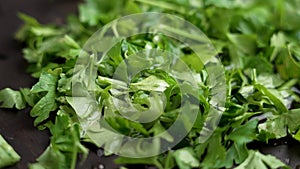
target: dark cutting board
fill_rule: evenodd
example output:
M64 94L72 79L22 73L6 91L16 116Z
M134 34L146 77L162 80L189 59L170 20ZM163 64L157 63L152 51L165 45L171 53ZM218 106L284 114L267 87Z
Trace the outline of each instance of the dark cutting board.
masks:
M0 89L7 87L18 89L21 87L30 87L37 81L25 73L26 63L24 59L22 59L22 46L18 42L14 41L14 34L21 25L22 23L17 16L17 12L23 12L36 18L42 23L63 24L67 14L71 13L75 14L76 13L79 0L1 0L0 3ZM29 109L21 111L6 109L0 109L0 132L4 137L14 148L21 156L22 160L14 166L10 167L6 169L27 169L28 163L33 163L38 156L42 153L49 143L49 133L46 131L38 131L33 125L33 120L29 115ZM286 138L275 142L272 142L268 145L255 144L250 146L256 147L264 152L273 154L294 168L300 164L300 146L299 142L292 141ZM114 157L101 157L97 155L97 147L87 145L91 149L87 160L82 165L78 165L78 169L93 169L102 168L98 165L103 164L106 169L115 169L119 167L113 164ZM128 168L137 168L142 169L144 168L149 168L145 166L132 166Z

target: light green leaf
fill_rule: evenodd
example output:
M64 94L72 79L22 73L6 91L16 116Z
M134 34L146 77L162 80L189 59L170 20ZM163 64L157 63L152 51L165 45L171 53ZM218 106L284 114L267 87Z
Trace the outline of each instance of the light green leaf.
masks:
M279 114L285 113L289 111L288 110L284 104L283 105L282 101L272 94L272 92L270 92L267 88L260 84L256 84L254 85L256 89L260 91L260 92L268 97L274 104L274 105L277 109Z
M152 75L136 83L131 83L131 89L135 91L136 90L140 90L153 91L164 92L169 85L168 83L163 80L158 78L155 76Z
M253 120L248 122L247 123L236 128L228 135L227 139L229 139L235 141L235 143L241 144L248 143L252 141L256 138L256 129L258 122L257 120Z
M13 108L14 106L18 109L24 109L26 105L26 103L20 91L15 91L9 88L5 88L0 91L0 108Z
M193 149L189 147L187 147L175 151L173 155L180 169L190 169L201 166L198 160L197 158L196 160L195 153L193 151Z
M270 168L272 169L276 169L280 167L286 168L290 168L289 167L276 158L270 155L264 155L257 151L250 150L248 158L241 164L237 167L234 169L266 169Z
M0 133L0 168L6 167L14 164L18 162L21 158L15 151L5 140Z
M35 93L46 92L45 96L40 99L34 106L31 111L30 114L32 117L36 117L34 124L36 126L40 123L47 119L49 116L51 111L54 111L57 107L56 100L55 100L57 96L56 93L56 87L58 79L58 75L55 74L55 72L43 72L40 78L38 83L32 87L31 92Z

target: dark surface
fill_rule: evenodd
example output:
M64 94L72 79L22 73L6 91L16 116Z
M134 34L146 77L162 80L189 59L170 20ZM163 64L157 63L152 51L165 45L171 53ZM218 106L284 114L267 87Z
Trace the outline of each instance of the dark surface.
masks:
M26 63L22 58L22 46L15 41L13 39L15 31L20 27L21 22L17 17L17 12L23 12L36 18L42 23L48 23L63 24L65 16L69 13L76 13L78 0L25 0L0 0L0 19L1 23L0 32L0 89L7 87L18 89L21 87L30 87L34 84L35 80L25 73ZM7 168L10 169L22 169L27 168L28 163L32 163L42 153L49 143L49 133L46 131L38 131L33 125L33 120L29 115L29 110L27 109L23 111L5 109L0 109L0 132L4 137L14 148L21 156L22 160L17 165ZM256 145L255 147L261 149L264 153L273 154L294 168L298 165L300 165L300 147L299 142L296 142L290 139L283 139L275 142L272 142L268 145ZM97 156L96 147L90 146L91 150L87 160L82 165L78 165L77 169L94 169L101 168L102 163L106 169L113 169L117 168L112 161L114 157L103 157ZM132 168L143 168L148 168L144 166L136 166ZM98 151L98 155L101 155L101 151Z
M42 23L46 23L63 24L67 14L72 13L76 13L79 0L31 0L1 0L0 3L0 66L0 89L8 87L15 89L19 89L21 87L30 87L37 81L25 73L26 63L22 58L22 46L18 42L14 41L14 34L21 25L22 24L21 20L17 18L17 12L23 12L36 18ZM46 131L38 131L33 125L33 120L29 115L29 109L21 111L6 109L0 109L0 133L13 147L20 155L22 159L19 163L7 169L23 169L27 168L28 164L34 162L37 157L42 153L49 143L49 133ZM98 164L103 164L106 169L112 169L117 168L112 161L113 157L106 158L97 156L95 151L91 150L87 160L82 165L78 165L77 169L97 169Z

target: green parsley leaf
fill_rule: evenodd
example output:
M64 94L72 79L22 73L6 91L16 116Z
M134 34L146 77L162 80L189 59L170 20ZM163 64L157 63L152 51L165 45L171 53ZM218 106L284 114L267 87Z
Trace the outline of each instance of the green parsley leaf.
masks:
M51 73L52 72L47 73L46 72L42 73L38 83L33 86L31 90L32 93L46 93L33 107L30 113L31 117L36 117L34 124L36 126L48 118L51 111L53 111L57 109L56 99L57 95L56 96L56 91L58 76L55 72Z
M288 168L286 165L276 158L270 155L264 155L258 152L256 152L252 150L250 150L249 153L249 155L247 159L237 167L234 169L246 169L244 168L251 169L269 169L267 168L276 169L282 167L287 169Z
M1 168L5 167L10 166L18 162L21 158L14 150L5 140L2 136L1 134L0 137L0 168Z
M24 109L26 105L26 102L25 102L23 97L20 91L15 91L9 88L5 88L7 89L2 89L0 92L0 107L3 108L13 108L14 106L18 109Z

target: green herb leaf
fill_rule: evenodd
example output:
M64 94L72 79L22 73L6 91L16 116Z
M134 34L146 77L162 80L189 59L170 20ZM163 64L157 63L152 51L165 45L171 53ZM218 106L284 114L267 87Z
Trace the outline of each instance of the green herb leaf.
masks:
M1 168L5 167L10 166L18 162L21 158L14 150L4 139L1 134L0 137L0 168Z
M280 167L287 168L290 168L286 166L286 165L276 158L270 155L264 155L258 152L256 152L250 149L248 158L241 164L237 167L234 169L245 169L243 168L252 169L256 169L258 168L263 169L267 169L269 168L276 169Z
M23 97L20 91L15 91L9 88L5 88L7 89L2 89L0 92L0 107L3 108L13 108L14 106L18 109L24 109L26 105L26 102L25 102Z

